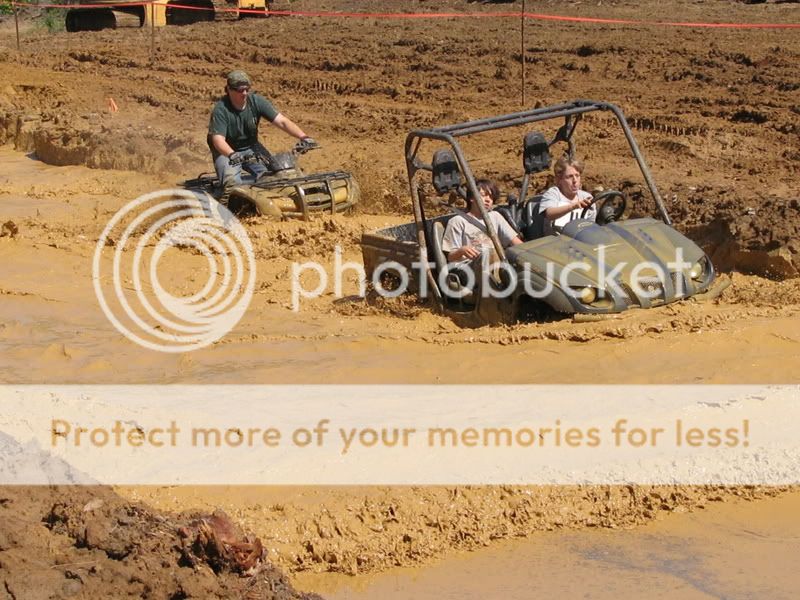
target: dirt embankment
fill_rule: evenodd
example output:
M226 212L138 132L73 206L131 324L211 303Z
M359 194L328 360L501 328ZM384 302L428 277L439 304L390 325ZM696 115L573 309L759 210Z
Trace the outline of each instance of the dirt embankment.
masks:
M274 561L289 570L322 572L331 571L355 575L398 566L417 565L456 549L473 550L489 545L493 540L523 537L542 531L591 527L618 528L632 527L674 512L683 512L737 499L753 500L781 493L779 489L667 486L568 486L562 487L478 486L472 487L301 488L284 492L277 500L274 488L207 488L186 493L173 489L172 494L140 488L125 493L167 510L187 503L202 506L221 506L264 539Z
M156 512L141 505L124 501L106 487L21 487L0 488L0 595L9 599L80 598L245 598L273 600L314 600L320 596L296 592L285 576L272 563L259 561L247 575L236 571L231 563L224 560L222 546L202 545L196 538L196 521L190 516L178 517Z

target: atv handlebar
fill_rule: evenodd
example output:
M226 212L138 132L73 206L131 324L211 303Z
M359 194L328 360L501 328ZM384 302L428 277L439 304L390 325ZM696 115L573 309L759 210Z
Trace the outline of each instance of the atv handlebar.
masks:
M236 166L253 160L257 158L256 153L251 149L246 149L239 151L235 152L229 157L231 165Z
M293 153L298 154L304 154L308 151L318 149L321 147L319 143L312 139L307 137L301 140L296 144L292 150Z
M246 148L235 152L229 157L231 166L236 166L259 163L267 167L269 171L279 171L294 165L294 158L321 147L316 141L310 138L305 138L295 144L295 145L289 152L274 154L270 153L264 149L260 149Z

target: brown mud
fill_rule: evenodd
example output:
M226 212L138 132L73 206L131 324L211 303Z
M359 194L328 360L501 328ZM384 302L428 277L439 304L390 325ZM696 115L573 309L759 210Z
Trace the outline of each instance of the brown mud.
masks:
M796 596L797 577L791 563L800 546L800 523L795 517L800 503L800 494L792 493L754 503L734 501L703 510L657 519L634 529L591 529L546 532L529 539L500 542L478 553L455 553L423 570L399 567L375 575L355 578L334 574L300 574L297 579L302 587L321 591L330 600L357 600L379 598L386 600L428 600L475 599L495 597L500 588L505 600L527 600L534 589L537 596L588 597L595 599L637 598L707 600L718 598L768 597L777 600L790 600Z
M543 105L579 97L615 102L627 113L677 228L703 245L733 284L713 303L687 302L588 323L560 321L464 330L411 299L372 305L357 298L357 276L347 276L342 299L330 292L291 311L289 274L293 261L317 260L330 266L335 245L343 247L343 260L360 261L360 233L410 218L401 147L408 130L520 110L519 21L512 18L425 20L271 18L165 28L155 32L156 61L150 64L150 32L130 28L73 35L23 27L22 50L16 51L8 20L0 26L0 179L0 346L0 381L13 383L797 383L800 375L799 142L800 40L793 30L713 29L529 21L526 27L527 104ZM374 488L234 489L222 488L121 489L124 497L147 502L150 509L96 489L0 490L0 597L130 596L175 597L232 597L245 580L179 569L174 536L159 538L161 524L184 525L180 511L222 508L265 542L270 559L284 569L362 573L400 564L421 564L454 548L475 549L498 539L563 527L631 527L663 513L713 505L737 497L757 499L777 491L730 488ZM261 91L324 145L304 163L310 169L346 168L356 174L364 200L356 216L324 217L311 223L244 222L256 252L259 281L250 310L230 334L214 345L186 355L166 355L142 349L122 337L99 311L92 288L91 261L95 243L111 215L132 198L210 169L204 137L208 111L223 87L222 75L233 66L247 69ZM526 2L529 12L654 21L775 23L799 21L793 4L715 1L619 2L605 3ZM635 190L634 175L602 123L586 124L587 141L577 149L589 164L586 184ZM121 560L105 547L86 548L84 507L96 497L137 523L132 532L104 512L114 544L129 541L138 549ZM452 0L398 3L364 0L359 11L519 10L520 2L482 5ZM518 159L488 145L479 165L508 192L517 184ZM169 266L176 285L192 289L196 256L186 253ZM67 503L70 517L56 526L47 520L57 502ZM262 134L273 149L287 148L291 140L262 127ZM329 0L314 9L352 9L351 3ZM592 364L592 369L556 368Z
M190 562L193 548L185 542L184 532L194 523L189 515L178 517L157 513L143 506L124 501L107 487L30 487L20 486L0 489L0 573L3 597L25 599L52 598L235 598L281 600L316 600L320 596L296 592L287 578L268 561L260 561L246 574L240 573L214 554Z

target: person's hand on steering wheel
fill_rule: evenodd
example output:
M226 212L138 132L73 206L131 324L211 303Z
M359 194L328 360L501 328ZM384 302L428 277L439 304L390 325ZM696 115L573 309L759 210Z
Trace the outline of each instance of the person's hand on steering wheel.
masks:
M590 208L596 204L600 205L597 213L596 222L600 225L619 220L623 216L627 203L627 198L624 193L613 189L599 192L594 197L590 198L587 204L585 205L581 214L581 218L585 218Z
M577 197L571 202L573 210L580 209L584 209L581 218L583 218L588 208L594 203L594 199L591 196L583 198Z

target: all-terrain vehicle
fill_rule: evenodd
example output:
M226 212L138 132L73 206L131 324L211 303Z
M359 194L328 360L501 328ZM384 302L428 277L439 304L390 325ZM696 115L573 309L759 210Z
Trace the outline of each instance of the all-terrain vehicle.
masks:
M202 174L195 178L184 181L181 186L191 191L208 193L215 199L228 207L234 214L251 213L278 220L293 218L308 220L316 213L336 213L350 211L360 200L360 190L355 180L349 172L340 171L306 174L297 165L297 157L320 146L308 146L301 142L288 152L273 154L266 152L263 148L246 150L239 153L243 167L256 163L262 165L266 170L256 178L243 169L241 185L225 189L215 174Z
M405 154L415 221L363 235L361 244L366 274L379 290L402 287L432 299L437 308L469 326L540 318L543 313L590 314L618 313L634 307L649 308L707 292L715 278L714 266L700 247L672 228L664 204L622 111L611 103L577 99L567 103L431 129L414 130L406 137ZM575 219L558 231L546 233L544 213L540 211L541 195L529 193L534 175L549 170L553 145L564 144L566 156L575 157L576 145L574 134L585 114L598 112L612 114L622 131L654 203L657 218L629 218L631 198L618 189L595 193L596 220ZM495 207L517 232L524 243L503 248L482 204L482 226L491 241L502 268L466 277L461 266L450 263L441 246L447 222L461 212L466 194L480 198L472 168L458 139L512 127L522 129L522 149L511 149L511 154L522 154L522 178L517 198L509 193L509 203ZM530 125L546 121L555 132L549 138L540 130L533 130ZM601 128L605 137L607 116Z

